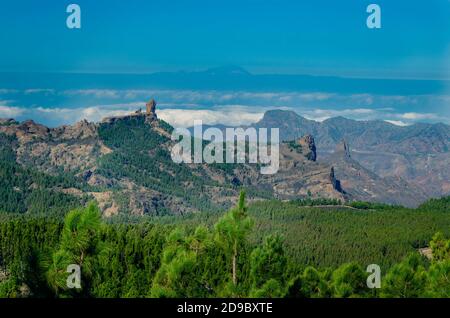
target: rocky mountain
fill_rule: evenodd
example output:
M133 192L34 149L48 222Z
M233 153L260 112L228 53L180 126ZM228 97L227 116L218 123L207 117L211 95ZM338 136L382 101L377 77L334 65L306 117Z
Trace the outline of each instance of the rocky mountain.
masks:
M417 188L412 186L401 178L397 176L381 177L370 170L364 167L357 161L352 158L351 151L349 146L344 140L338 144L334 153L327 157L327 161L334 167L336 178L340 180L340 185L345 191L347 196L364 201L375 202L384 202L396 205L411 206L416 206L420 203L426 200L427 196L424 192Z
M183 214L203 210L227 209L236 199L240 187L246 187L250 200L276 198L284 200L302 198L326 198L343 200L362 200L416 206L430 196L449 194L448 126L422 124L412 127L399 127L383 122L358 122L342 118L335 118L320 123L306 119L292 112L269 111L255 127L278 127L285 142L280 143L280 168L275 175L262 175L259 164L179 164L172 161L170 152L174 143L170 138L173 127L156 117L155 102L147 104L147 112L140 111L124 116L106 118L98 123L82 121L70 126L49 128L32 121L18 122L12 119L0 119L0 169L3 176L2 193L6 201L2 208L14 212L24 211L46 191L46 204L51 204L63 195L65 201L96 199L105 215L127 214L142 215ZM5 204L11 199L17 200L23 204Z
M80 122L72 126L49 128L32 121L17 122L11 119L0 121L0 134L2 141L0 166L2 177L5 203L11 198L15 198L11 205L4 205L3 209L12 212L26 211L32 202L40 204L40 191L46 191L48 197L47 204L54 204L62 194L66 200L83 199L96 199L105 215L127 214L142 215L184 214L202 210L226 209L236 201L240 187L245 186L251 201L272 198L288 199L309 197L318 198L348 199L338 186L333 167L325 163L316 161L316 148L313 136L307 136L280 145L280 169L276 175L261 175L259 164L179 164L172 161L170 151L174 143L170 138L172 127L156 117L154 105L144 113L140 111L124 116L107 118L98 123ZM20 193L22 205L18 208L15 203ZM16 180L17 171L20 171L20 180Z
M394 178L407 183L410 188L415 188L429 197L438 197L450 194L450 126L441 123L433 124L421 123L404 127L397 126L383 121L357 121L341 117L331 118L321 122L309 120L291 111L273 110L265 113L264 117L253 126L270 128L275 127L280 127L280 137L284 140L291 140L307 134L313 135L317 145L319 160L332 161L332 155L336 146L344 139L352 148L352 159L375 174L382 178Z
M321 122L309 120L292 111L276 110L272 110L266 112L261 120L253 126L258 127L279 127L282 140L292 140L306 134L311 134L315 137L318 148L322 151L332 152L338 143L344 139L350 143L355 149L368 150L388 151L396 153L426 154L450 152L450 126L441 123L433 124L420 123L408 126L397 126L387 122L381 121L358 121L349 119L342 117L334 117Z

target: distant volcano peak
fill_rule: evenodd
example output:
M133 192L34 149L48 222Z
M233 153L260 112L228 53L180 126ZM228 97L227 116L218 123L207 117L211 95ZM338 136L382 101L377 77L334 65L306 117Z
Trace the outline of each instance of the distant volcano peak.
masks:
M213 75L243 75L248 76L252 74L248 72L248 71L241 67L233 65L228 65L230 66L223 66L209 69L205 71L207 73Z

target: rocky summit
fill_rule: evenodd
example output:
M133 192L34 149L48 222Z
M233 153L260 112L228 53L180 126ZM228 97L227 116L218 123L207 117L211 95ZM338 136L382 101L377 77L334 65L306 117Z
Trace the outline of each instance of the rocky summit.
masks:
M330 155L320 157L321 151L313 134L306 134L280 144L280 167L278 173L271 175L261 175L257 164L178 164L171 160L170 151L174 143L170 138L173 127L156 117L156 102L152 99L146 106L146 111L138 110L131 114L106 118L97 124L84 120L72 125L50 128L31 121L18 122L12 119L0 119L0 135L2 139L2 162L15 168L4 173L14 171L22 178L16 182L14 177L5 187L13 195L22 195L24 201L22 209L26 209L27 196L35 195L36 190L67 196L71 200L96 200L105 215L145 215L184 214L198 211L228 208L236 201L240 188L246 187L250 201L276 198L284 200L308 198L324 198L342 200L362 200L415 206L430 196L400 175L381 176L357 161L347 141L342 141ZM262 121L269 121L267 113Z
M390 203L401 203L411 206L417 206L426 198L446 196L450 195L450 126L442 123L431 124L425 123L419 123L408 126L398 126L382 121L358 121L340 117L330 118L321 122L309 120L292 111L272 110L266 112L261 120L253 125L255 127L280 128L280 139L287 141L291 141L301 136L308 135L313 135L317 146L317 160L333 165L347 193L353 193L353 197L363 200L380 201ZM356 184L345 178L357 178L358 174L364 175L360 169L355 169L356 165L366 171L366 177L370 175L386 182L387 187L381 186L381 182L375 183L383 195L371 194L368 187L362 187L352 189ZM351 161L355 170L342 171L342 162ZM360 185L374 183L373 178L368 178L365 182L361 180ZM352 149L350 154L349 144ZM364 195L365 189L369 190Z

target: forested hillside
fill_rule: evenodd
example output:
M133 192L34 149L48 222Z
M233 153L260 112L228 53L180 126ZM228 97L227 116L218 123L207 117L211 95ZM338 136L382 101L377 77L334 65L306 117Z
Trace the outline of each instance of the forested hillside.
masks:
M210 213L178 217L141 218L139 222L109 219L106 224L95 204L72 211L64 218L0 214L0 297L248 297L450 297L450 284L448 277L450 270L450 198L429 201L417 209L355 203L350 208L333 201L319 202L313 206L308 201L286 202L258 202L247 207L242 194L236 207L225 213ZM82 289L68 289L65 284L67 264L80 264L82 275ZM365 285L368 274L365 270L368 264L379 264L382 272L381 289L370 289ZM416 249L427 246L431 248L432 258L428 259L420 255Z
M39 172L36 169L24 167L16 162L16 156L13 150L13 145L17 140L13 137L4 135L0 133L0 211L14 213L45 214L47 215L58 214L62 215L69 210L82 204L86 198L78 198L60 191L63 188L67 188L71 187L85 189L89 187L82 184L80 179L69 173L65 174L51 175Z
M280 144L279 170L274 175L261 175L259 164L198 164L174 163L170 154L175 142L171 140L172 127L162 120L158 119L155 112L150 116L139 111L127 115L107 118L99 123L91 123L83 120L73 125L50 128L32 121L2 120L0 124L1 159L4 187L0 190L1 202L0 209L6 212L44 211L46 206L66 211L89 198L97 201L100 209L105 216L120 215L180 215L194 212L225 210L231 207L238 197L240 187L245 185L249 200L272 199L286 200L327 198L345 201L359 200L397 204L414 207L430 197L446 195L446 191L429 193L405 181L406 179L388 173L389 177L381 177L359 164L353 157L325 162L321 156L324 151L315 145L315 136L308 135ZM445 188L447 178L439 172L429 181L421 179L428 189L440 184ZM284 122L292 126L293 113L275 112L288 116ZM273 112L268 112L264 118L279 121ZM436 161L445 166L446 159ZM379 163L389 162L380 158ZM210 142L204 141L203 147ZM40 204L34 207L33 202ZM443 172L447 169L437 169Z

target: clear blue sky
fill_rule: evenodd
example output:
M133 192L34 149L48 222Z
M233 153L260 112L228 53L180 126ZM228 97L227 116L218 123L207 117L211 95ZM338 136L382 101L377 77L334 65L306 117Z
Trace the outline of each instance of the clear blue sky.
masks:
M450 0L377 1L349 0L315 1L285 0L196 0L152 0L75 0L69 1L57 0L2 1L0 8L0 71L140 72L195 70L224 65L239 65L255 73L300 73L371 77L450 78ZM377 2L382 8L382 30L369 30L366 26L366 5ZM66 5L76 3L82 7L82 30L70 30L66 28Z

